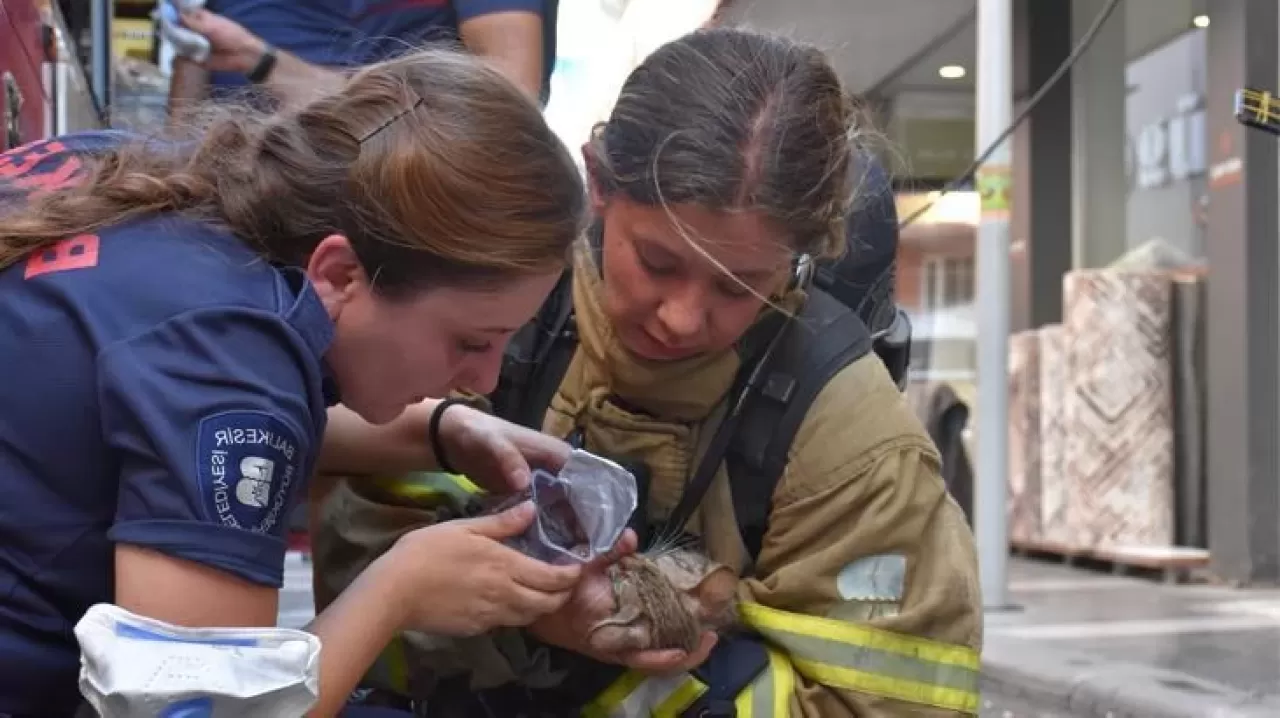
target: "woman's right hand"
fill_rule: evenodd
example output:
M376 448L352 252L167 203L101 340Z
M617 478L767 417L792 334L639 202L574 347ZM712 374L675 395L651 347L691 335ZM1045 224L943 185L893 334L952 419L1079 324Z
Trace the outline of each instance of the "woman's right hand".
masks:
M472 636L503 626L524 626L559 608L568 600L582 573L579 565L556 566L526 556L500 543L504 539L519 535L529 527L535 515L534 505L527 502L503 512L478 518L447 521L403 535L388 554L398 579L406 629L447 636Z
M568 602L559 610L541 617L529 626L529 631L541 641L584 655L600 662L620 665L651 674L666 675L692 670L706 661L717 640L716 633L704 630L697 649L690 653L678 649L626 650L619 652L605 651L592 641L593 629L600 621L614 617L617 609L611 580L601 566L592 566L586 570Z

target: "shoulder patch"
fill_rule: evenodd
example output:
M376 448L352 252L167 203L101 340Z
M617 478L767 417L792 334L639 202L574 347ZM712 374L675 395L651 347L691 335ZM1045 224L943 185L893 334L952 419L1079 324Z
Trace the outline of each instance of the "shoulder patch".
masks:
M894 602L902 600L906 567L906 557L900 554L881 554L860 558L846 565L837 575L837 589L840 597L846 601L889 601Z
M206 515L210 521L263 534L274 533L291 507L291 497L303 465L302 446L296 433L286 422L266 412L256 411L229 411L205 417L199 424L196 461L201 495Z

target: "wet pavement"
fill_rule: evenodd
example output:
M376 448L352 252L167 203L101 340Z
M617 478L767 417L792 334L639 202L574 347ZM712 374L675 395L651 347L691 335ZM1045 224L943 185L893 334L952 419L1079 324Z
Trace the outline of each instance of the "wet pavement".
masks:
M1020 695L1015 691L993 686L985 686L982 692L982 705L979 718L1076 718L1076 714L1073 714L1062 708L1060 702L1049 703L1029 697Z
M1067 700L1061 704L1086 715L1280 715L1280 589L1253 590L1203 585L1172 585L1014 558L1010 564L1010 598L1015 610L991 613L987 616L984 673L990 681L1025 694Z
M1221 683L1246 692L1280 694L1280 590L1254 590L1202 585L1170 585L1023 560L1013 560L1010 565L1010 595L1019 611L988 616L987 635L1021 639L1068 650L1099 654L1108 658L1174 670Z
M314 618L313 597L311 578L311 566L300 553L291 551L286 555L284 587L281 591L277 625L290 628L303 628Z

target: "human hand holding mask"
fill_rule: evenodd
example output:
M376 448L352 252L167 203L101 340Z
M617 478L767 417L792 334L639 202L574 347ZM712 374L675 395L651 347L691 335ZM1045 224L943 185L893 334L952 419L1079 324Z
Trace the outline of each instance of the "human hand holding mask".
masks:
M500 510L530 499L538 510L535 520L526 532L506 542L526 555L551 563L589 563L607 557L619 542L636 507L638 493L635 477L616 463L582 450L573 450L557 475L540 469L534 471L528 487L502 501L494 510Z

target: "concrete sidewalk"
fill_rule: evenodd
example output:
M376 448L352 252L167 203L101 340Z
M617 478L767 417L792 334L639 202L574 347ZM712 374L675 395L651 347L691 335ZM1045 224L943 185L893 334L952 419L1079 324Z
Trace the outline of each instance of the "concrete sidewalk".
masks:
M286 554L284 584L280 594L277 622L277 626L300 629L309 624L314 617L314 602L312 586L312 571L310 562L299 552L291 551Z
M1011 558L1009 587L1016 610L988 614L983 665L984 685L1005 694L1024 696L1037 705L1051 706L1071 715L1107 717L1130 716L1184 718L1280 716L1280 591L1167 585Z

